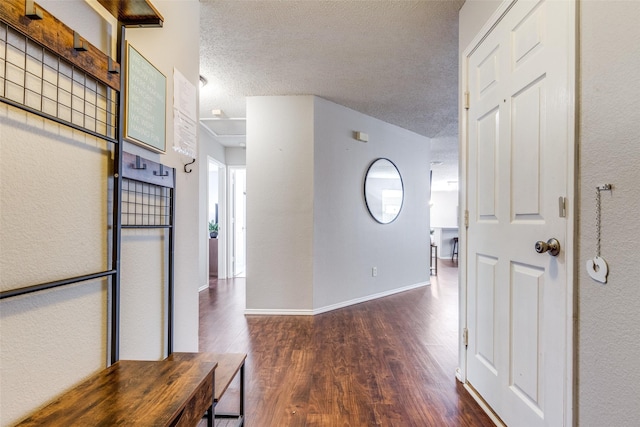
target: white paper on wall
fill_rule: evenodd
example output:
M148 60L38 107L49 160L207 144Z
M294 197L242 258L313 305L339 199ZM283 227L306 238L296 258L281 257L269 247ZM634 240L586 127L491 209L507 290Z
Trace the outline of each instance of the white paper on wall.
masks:
M174 93L173 100L174 122L174 142L173 146L174 150L182 154L195 158L197 151L197 137L196 133L197 125L197 114L196 109L197 97L196 86L186 79L183 74L174 67Z

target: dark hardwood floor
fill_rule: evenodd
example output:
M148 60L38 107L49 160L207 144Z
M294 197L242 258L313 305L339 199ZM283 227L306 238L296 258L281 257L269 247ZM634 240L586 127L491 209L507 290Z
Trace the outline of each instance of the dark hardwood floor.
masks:
M457 269L454 263L440 259L437 277L432 276L429 286L314 316L244 316L245 292L244 279L211 281L210 288L200 293L200 351L247 353L246 372L246 427L324 426L494 426L490 420L454 376L457 360ZM236 379L215 410L224 412L237 410L238 384Z

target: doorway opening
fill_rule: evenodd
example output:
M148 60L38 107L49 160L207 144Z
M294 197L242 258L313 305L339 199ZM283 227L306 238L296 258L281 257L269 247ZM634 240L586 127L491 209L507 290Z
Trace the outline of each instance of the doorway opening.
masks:
M230 167L229 174L230 172L230 234L229 232L230 250L229 270L231 273L230 277L246 277L246 167Z
M225 203L225 166L212 158L208 158L208 198L207 211L208 233L208 274L210 278L226 278L226 273L225 264L226 254L224 250L225 246Z

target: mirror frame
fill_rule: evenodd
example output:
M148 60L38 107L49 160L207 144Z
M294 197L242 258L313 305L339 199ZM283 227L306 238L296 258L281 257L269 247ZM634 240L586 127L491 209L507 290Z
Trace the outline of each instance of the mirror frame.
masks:
M399 216L401 212L404 205L405 192L404 188L404 184L402 176L396 164L388 158L381 157L373 160L368 167L364 177L363 190L363 194L367 210L373 219L380 224L389 224L394 222ZM398 211L394 218L389 221L384 222L381 218L377 218L372 211L369 202L367 195L367 184L370 172L373 167L380 161L385 161L391 164L394 168L397 173L398 177L400 181L400 185L402 193L402 197Z

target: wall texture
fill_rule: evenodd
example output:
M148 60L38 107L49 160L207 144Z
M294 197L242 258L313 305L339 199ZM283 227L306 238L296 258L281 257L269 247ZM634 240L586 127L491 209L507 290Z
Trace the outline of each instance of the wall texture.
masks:
M0 284L3 288L38 283L106 269L106 198L107 152L102 142L0 103ZM105 281L93 281L84 284L3 300L0 305L0 426L11 425L56 396L105 366L107 362L107 291ZM164 29L128 30L128 39L167 76L167 154L153 153L127 143L124 149L177 168L177 202L175 350L197 351L198 311L198 249L197 245L199 185L197 172L191 175L181 172L186 159L172 151L172 119L173 67L177 67L193 84L198 85L198 32L191 31L199 19L199 4L196 0L153 1L165 18ZM121 358L161 358L166 345L163 298L166 262L161 254L166 242L155 233L129 232L123 235L122 298ZM116 32L83 0L65 1L44 0L39 3L96 46L108 51Z
M247 97L247 246L246 309L288 311L312 310L313 252L313 96L301 96L297 97Z
M636 256L640 251L640 223L635 217L640 205L640 140L640 118L636 104L640 96L639 57L635 52L640 44L640 30L636 23L640 10L640 3L632 1L602 1L579 1L578 96L578 204L575 208L578 225L576 261L577 328L576 367L574 374L577 382L574 422L585 427L605 425L635 426L640 415L637 398L640 394L640 315L640 289L637 285L640 269ZM609 264L609 279L606 286L595 282L585 272L585 262L595 255L595 187L607 183L614 185L613 193L602 193L602 255ZM460 11L460 49L461 53L501 2L468 0Z
M193 165L193 173L184 173L183 165L192 160L188 157L177 153L173 150L173 72L175 68L198 88L199 82L199 32L192 29L199 21L199 2L195 0L154 0L154 5L166 19L162 28L127 29L127 39L137 49L167 77L167 102L166 115L167 121L166 144L166 154L154 154L132 144L125 144L126 150L176 168L176 193L175 292L174 351L198 351L198 311L199 265L199 238L203 233L206 215L200 195L200 168L206 168L206 159L201 159ZM123 342L123 359L129 354L138 358L157 358L167 342L158 342L155 348L144 344L141 340L133 338ZM152 253L163 249L164 241L157 240L144 250L129 251L128 264L140 267L149 262L147 252ZM139 314L136 310L144 310L157 319L157 314L162 307L153 307L144 300L135 300L139 302L127 313L123 313L123 322L135 323ZM139 233L131 233L123 237L123 250L127 250L126 245L137 240ZM154 264L154 271L162 271L166 264ZM123 280L126 284L126 275L133 270L123 270ZM155 322L155 327L163 327ZM158 281L154 287L158 290Z
M225 164L229 166L246 166L246 149L238 147L225 147L225 152L226 160Z
M107 269L106 178L109 152L108 144L93 137L88 137L2 103L0 107L0 289L5 290L101 271ZM98 280L74 286L2 300L0 306L0 425L11 425L64 390L105 366L107 358L107 300L106 281ZM107 37L88 30L87 35L95 45L108 46ZM79 7L77 12L86 14L86 22L96 23L96 15L87 7Z
M71 131L1 103L0 111L0 287L5 290L106 270L106 169L108 152L105 143L91 138L80 142ZM17 421L34 409L105 365L107 357L106 341L107 321L106 315L107 295L105 281L92 281L80 285L0 300L0 425L8 425Z
M580 90L579 151L580 183L578 275L578 323L578 421L582 427L605 425L635 426L640 418L640 357L640 287L637 282L640 275L640 222L636 215L640 208L640 115L637 104L640 97L640 56L637 52L640 45L640 27L636 24L640 13L640 1L582 1L580 5ZM595 186L611 183L615 189L610 193L602 193L602 255L609 264L609 282L605 285L594 282L585 272L585 262L596 254L595 217Z
M431 208L431 227L458 227L458 191L433 191L431 195L431 200L433 204Z
M313 218L313 309L317 312L363 298L429 282L429 212L428 208L430 147L429 139L318 97L314 101ZM364 177L371 162L380 157L389 158L398 168L401 174L405 191L403 207L397 219L389 224L379 224L368 213L363 195ZM369 134L369 142L365 143L353 139L355 130ZM377 276L372 278L372 267L377 267Z
M313 96L291 97L252 97L248 99L247 190L247 307L249 311L310 314L376 295L393 292L401 288L415 286L428 281L428 228L429 140L407 131ZM363 196L363 179L369 165L376 157L387 157L394 161L402 173L406 192L403 209L397 221L381 226L368 215ZM358 142L353 137L354 130L369 133L369 143ZM371 268L378 267L378 277L372 277Z
M459 46L460 52L464 51L486 22L502 2L501 0L466 0L459 13ZM462 72L462 66L458 70ZM459 79L460 83L463 80Z

